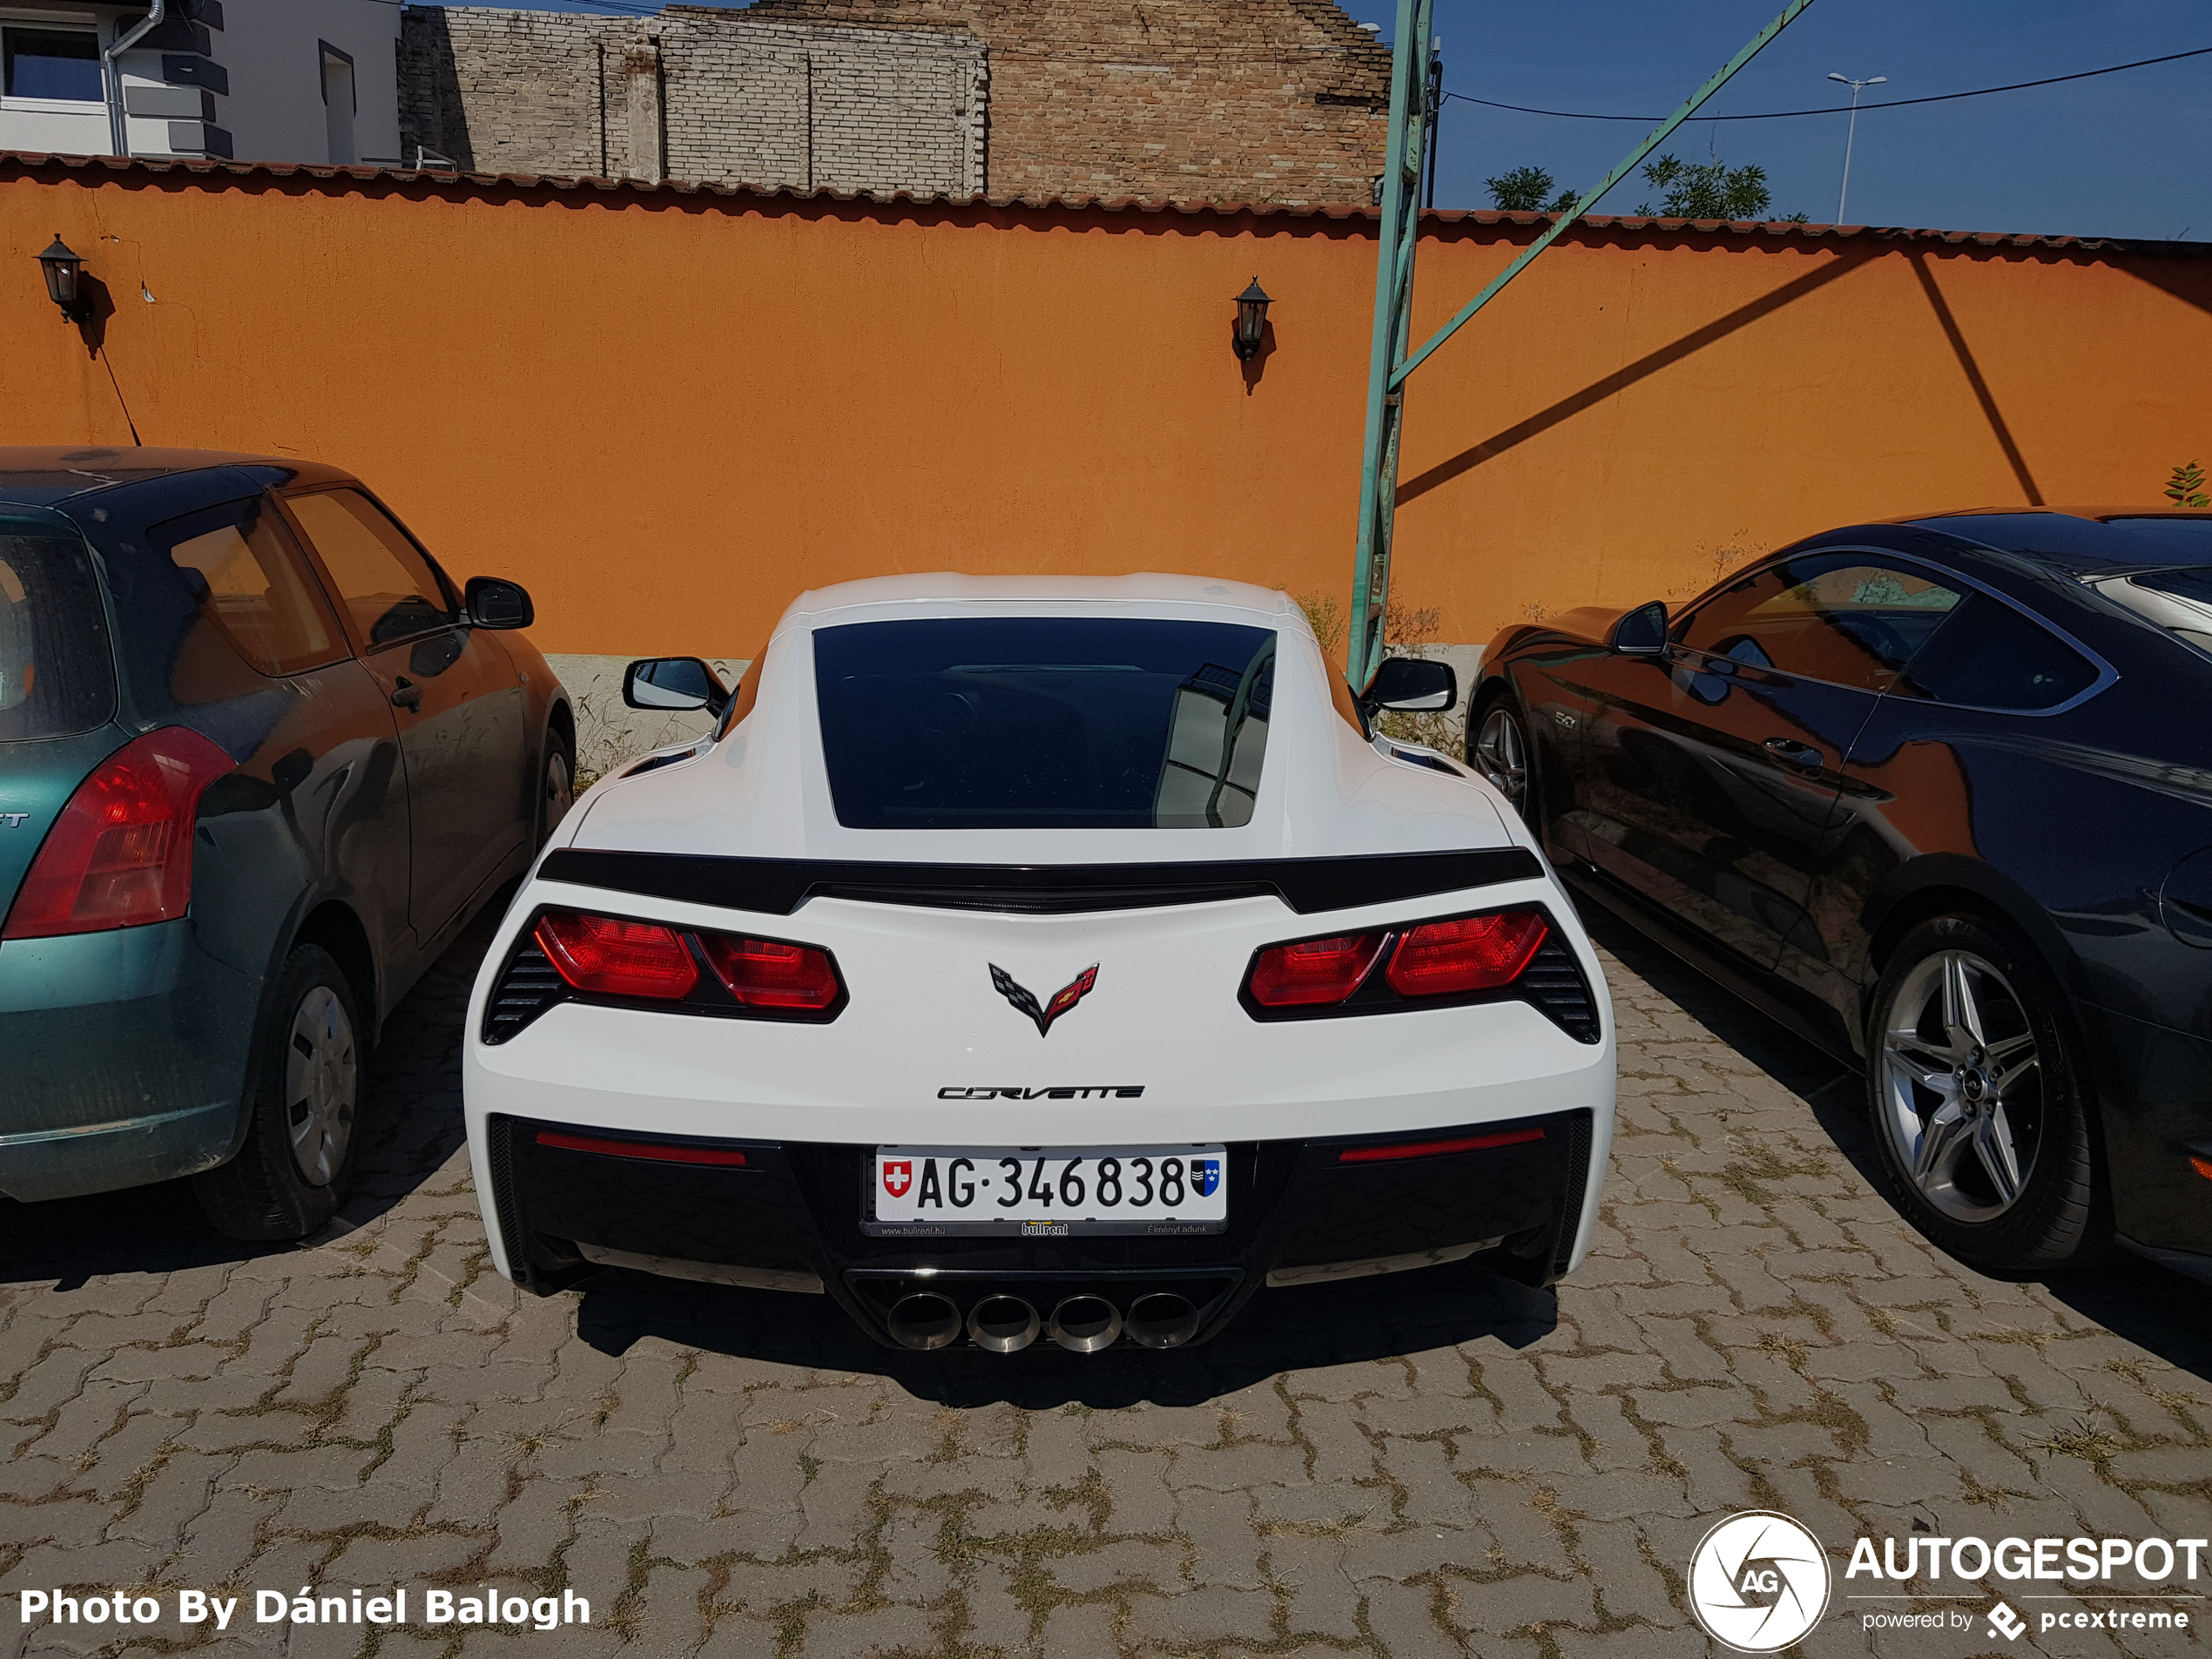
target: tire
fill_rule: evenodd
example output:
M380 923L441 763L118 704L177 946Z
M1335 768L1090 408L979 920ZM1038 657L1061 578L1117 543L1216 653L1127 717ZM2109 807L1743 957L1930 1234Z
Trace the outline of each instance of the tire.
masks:
M1868 1022L1867 1105L1882 1165L1894 1201L1918 1229L1952 1255L1976 1267L2012 1271L2048 1271L2101 1251L2108 1229L2100 1182L2091 1093L2059 984L2031 946L2007 927L1970 915L1945 915L1919 924L1898 944L1877 988Z
M1470 725L1466 759L1471 766L1507 798L1531 830L1537 830L1533 745L1526 721L1510 693L1495 694L1480 707Z
M247 1081L248 1130L241 1150L229 1163L193 1177L194 1192L210 1224L230 1238L253 1241L302 1238L320 1229L344 1200L354 1173L365 1049L353 988L335 960L318 945L298 946L288 956L268 992Z
M544 761L539 782L536 846L541 849L574 803L574 759L569 741L557 729L549 728L544 746Z

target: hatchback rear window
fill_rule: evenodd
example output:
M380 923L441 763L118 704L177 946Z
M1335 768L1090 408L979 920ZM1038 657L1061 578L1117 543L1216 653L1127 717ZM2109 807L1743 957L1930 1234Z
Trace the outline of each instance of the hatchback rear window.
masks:
M113 718L116 695L111 646L100 590L89 553L75 538L12 534L0 528L0 742L64 737L95 729Z
M983 617L860 624L818 630L813 636L818 698L830 783L840 824L858 828L1235 827L1250 822L1259 783L1271 705L1276 636L1271 630L1228 624L1135 619Z

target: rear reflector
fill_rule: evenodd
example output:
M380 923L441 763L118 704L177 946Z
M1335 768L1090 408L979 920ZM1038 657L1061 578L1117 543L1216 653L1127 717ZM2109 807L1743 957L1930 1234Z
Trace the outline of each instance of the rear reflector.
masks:
M1340 1002L1352 995L1366 980L1386 937L1382 932L1312 940L1269 948L1259 954L1250 974L1249 992L1253 1000L1264 1007L1274 1008Z
M743 1151L658 1143L624 1141L542 1130L534 1136L539 1145L570 1150L644 1160L726 1167L745 1167L748 1159Z
M1544 917L1536 912L1506 912L1421 925L1404 936L1386 970L1389 984L1401 995L1411 997L1461 994L1503 988L1517 979L1542 944L1549 928Z
M2212 1158L2192 1155L2190 1158L2192 1165L2197 1173L2209 1180L2212 1180Z
M58 816L22 884L0 937L23 939L105 931L174 920L185 914L190 903L196 805L207 786L235 768L229 756L209 738L185 727L167 727L145 734L109 757L78 786Z
M840 989L834 967L825 952L812 948L714 934L703 934L699 941L712 969L733 997L742 1004L758 1008L820 1010L835 1004Z
M569 984L588 993L669 1001L683 1000L696 988L699 977L697 965L677 932L664 926L550 910L539 920L533 936L556 969Z
M1538 1127L1487 1135L1425 1142L1402 1143L1347 1148L1339 1152L1339 1163L1366 1163L1418 1158L1502 1147L1544 1140L1545 1131Z

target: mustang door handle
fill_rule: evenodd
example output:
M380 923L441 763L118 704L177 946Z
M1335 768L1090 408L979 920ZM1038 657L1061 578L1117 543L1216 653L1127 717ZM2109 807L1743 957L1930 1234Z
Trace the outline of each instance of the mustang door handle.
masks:
M392 705L413 711L418 710L422 698L422 689L401 677L398 681L389 698Z
M1786 765L1800 768L1817 769L1824 765L1824 756L1817 747L1786 738L1776 738L1765 740L1763 746L1771 755Z

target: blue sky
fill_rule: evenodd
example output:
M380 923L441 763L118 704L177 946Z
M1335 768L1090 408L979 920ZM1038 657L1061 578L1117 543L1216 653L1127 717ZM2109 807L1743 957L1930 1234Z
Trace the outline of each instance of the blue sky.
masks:
M2212 56L2058 86L1860 116L1846 216L1853 222L1985 231L2212 239ZM2199 0L1819 0L1706 108L1716 114L1812 107L1850 97L1827 73L1889 78L1866 98L1925 96L2090 69L2212 44L2212 7ZM1639 114L1668 112L1772 17L1779 0L1682 0L1676 4L1582 0L1540 6L1487 0L1436 0L1450 91L1547 108ZM1594 184L1642 134L1638 125L1508 114L1454 101L1445 116L1439 206L1488 206L1484 179L1523 163L1544 166L1567 188ZM1687 158L1758 163L1768 170L1777 211L1833 220L1844 145L1844 117L1687 125L1668 146ZM1349 0L1353 17L1394 29L1395 0ZM1628 212L1651 192L1637 179L1617 187L1599 211Z

